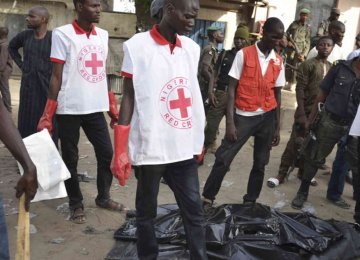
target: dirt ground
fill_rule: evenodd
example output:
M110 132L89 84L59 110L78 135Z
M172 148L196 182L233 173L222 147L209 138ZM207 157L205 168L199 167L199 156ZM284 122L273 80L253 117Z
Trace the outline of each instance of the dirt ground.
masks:
M113 232L125 222L124 214L111 212L97 208L94 201L97 193L95 180L86 183L82 181L81 186L84 197L84 202L88 223L81 225L74 224L67 220L68 214L66 205L67 199L61 199L32 203L30 212L32 228L31 241L31 259L37 259L70 260L93 259L104 259L114 244ZM267 188L266 182L268 178L276 175L279 166L281 155L288 139L292 123L295 104L295 96L293 92L283 91L282 106L282 118L281 143L271 151L270 162L266 169L265 180L262 192L258 202L277 208L284 212L293 210L290 204L301 182L296 178L297 169L291 174L287 183L274 189ZM18 178L16 162L4 146L0 142L0 192L4 200L10 248L11 259L15 258L17 216L18 202L15 195L14 187ZM243 148L232 163L231 170L226 176L216 202L220 204L225 203L241 203L246 190L248 176L252 165L252 139ZM355 203L352 199L352 187L346 183L343 198L352 205L348 210L341 209L327 202L325 197L329 175L324 171L319 171L317 177L319 185L311 188L309 198L305 208L309 211L321 218L328 219L332 218L352 222ZM96 162L93 150L91 145L82 132L79 144L80 156L78 172L86 172L91 176L96 177ZM134 209L136 186L136 178L132 174L125 187L120 187L115 179L111 189L112 198ZM199 168L199 174L201 190L214 162L214 154L206 154L204 165ZM16 121L19 98L19 80L11 80L11 85L13 108L13 117ZM161 184L158 200L159 204L176 202L171 192L167 185ZM218 144L224 133L224 122L222 122L218 139ZM334 156L334 151L327 161L328 166L332 164Z

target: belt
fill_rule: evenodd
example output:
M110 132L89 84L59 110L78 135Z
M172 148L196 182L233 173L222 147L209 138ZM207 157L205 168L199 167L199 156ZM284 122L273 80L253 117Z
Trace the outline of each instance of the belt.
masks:
M329 117L331 119L337 123L341 125L349 125L351 123L351 119L348 119L337 115L325 110L326 113Z

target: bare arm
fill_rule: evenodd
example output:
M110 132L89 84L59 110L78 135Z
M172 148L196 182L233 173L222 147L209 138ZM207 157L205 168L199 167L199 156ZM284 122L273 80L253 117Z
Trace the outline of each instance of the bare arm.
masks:
M57 97L61 87L62 81L62 77L64 64L57 63L53 63L53 68L51 77L50 81L48 97L50 99L57 100Z
M8 112L5 108L1 99L0 100L0 138L15 158L20 163L24 170L24 175L20 179L17 184L16 189L16 196L19 198L24 192L26 196L26 202L25 206L27 211L29 210L30 200L33 199L36 193L38 185L37 182L37 177L36 168L29 156L22 140L19 133L10 116Z
M133 113L134 107L134 90L133 83L132 79L124 77L124 81L123 86L123 91L124 91L121 103L119 119L118 124L121 125L129 125L131 121Z
M274 136L273 137L272 146L276 146L279 144L280 140L280 120L281 102L281 87L276 87L275 86L274 91L275 98L277 102L276 112L276 116L275 120L276 120Z
M234 113L235 95L238 83L238 80L229 76L230 78L229 83L227 107L226 118L226 138L230 141L235 141L237 138L235 123L234 118Z

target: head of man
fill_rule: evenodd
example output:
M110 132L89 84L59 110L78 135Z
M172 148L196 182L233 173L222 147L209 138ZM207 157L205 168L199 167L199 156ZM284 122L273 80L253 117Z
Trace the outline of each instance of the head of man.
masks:
M48 11L45 7L41 6L34 6L29 10L27 15L26 18L26 23L28 28L31 29L37 29L41 27L42 26L46 26L49 20L49 18L50 16Z
M340 9L336 8L332 8L331 11L330 15L328 19L328 20L333 21L338 20L340 15Z
M245 25L240 24L237 29L234 36L234 46L236 50L239 50L247 46L249 41L249 30L247 26Z
M97 23L100 21L100 17L101 9L100 0L73 0L74 5L78 16L78 20L84 21L90 23Z
M311 11L305 8L304 8L300 10L300 14L298 15L300 15L299 19L300 23L305 24L307 21L309 17L310 12Z
M207 30L207 34L210 41L215 41L217 43L223 43L224 40L224 36L221 28L215 27L209 27Z
M334 43L331 37L329 36L324 36L320 38L317 43L316 48L318 52L318 56L321 58L326 58L330 55L332 50L334 46Z
M277 18L273 17L269 18L268 18L264 24L263 29L263 36L261 40L263 46L268 50L274 49L277 45L278 46L283 38L284 34L284 26L281 20Z
M335 43L341 46L345 31L345 25L341 22L337 20L331 22L328 29L329 31L329 36L333 39L334 43Z
M360 34L359 32L355 39L355 45L357 49L360 49Z
M9 32L7 27L0 27L0 39L6 39L8 35L8 31Z
M182 35L191 32L195 24L195 18L197 17L199 9L200 9L199 0L165 0L163 8L163 18L161 22L161 26L165 26L167 30Z
M156 20L156 23L160 23L161 20L163 16L163 10L164 0L153 0L150 7L150 14L152 18Z

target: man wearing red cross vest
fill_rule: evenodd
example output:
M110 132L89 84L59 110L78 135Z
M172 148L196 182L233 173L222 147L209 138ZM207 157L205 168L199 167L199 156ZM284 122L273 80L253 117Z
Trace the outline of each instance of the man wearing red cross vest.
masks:
M122 211L124 207L110 198L110 188L113 176L110 169L110 165L113 153L111 141L103 112L107 111L112 120L111 125L118 120L118 111L113 92L108 92L105 66L108 50L108 32L93 25L99 22L100 14L100 0L74 0L75 8L79 18L72 23L54 29L52 36L52 42L50 59L53 63L52 76L50 82L48 98L44 112L38 124L38 131L47 128L51 134L52 128L52 119L55 113L59 128L59 135L61 142L62 157L71 174L71 178L65 181L67 191L69 199L69 205L71 213L70 220L79 224L87 222L84 212L83 197L80 188L77 174L78 152L78 145L81 127L94 148L97 161L97 183L98 193L95 202L98 207L113 210Z
M253 205L260 194L263 182L265 167L269 159L271 147L279 144L281 88L285 83L285 78L282 58L274 51L274 47L283 39L284 29L283 23L277 18L269 18L265 23L263 29L263 38L258 42L251 46L244 48L238 52L235 58L231 69L229 73L230 78L226 120L226 134L221 145L217 150L215 154L216 160L211 172L206 182L203 193L203 203L205 211L210 208L221 186L223 179L229 168L232 161L236 155L249 138L253 135L254 141L253 166L249 176L247 192L243 198L245 204Z

